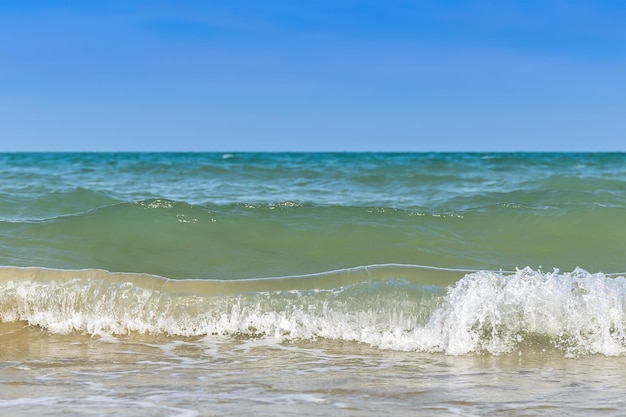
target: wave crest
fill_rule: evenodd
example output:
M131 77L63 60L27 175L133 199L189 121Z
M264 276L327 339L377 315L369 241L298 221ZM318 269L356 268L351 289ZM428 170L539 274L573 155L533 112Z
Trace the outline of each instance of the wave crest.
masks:
M613 278L602 273L593 274L578 268L570 273L562 273L558 270L548 273L525 268L511 275L495 272L479 272L467 275L450 290L441 306L424 329L423 339L434 342L426 349L441 351L451 354L462 354L485 351L495 354L508 353L522 347L534 346L539 340L539 347L551 347L565 350L568 356L601 353L607 355L619 355L626 352L626 280L622 277Z
M621 355L626 353L626 279L577 269L570 273L553 272L545 273L527 268L511 272L480 271L468 273L405 265L374 265L319 274L279 278L228 281L206 280L173 280L149 275L116 273L99 270L70 271L35 268L0 268L0 321L24 321L57 333L83 332L94 335L119 334L134 332L183 336L222 335L238 337L268 337L280 340L291 340L324 338L359 342L386 349L445 353L455 355L490 353L497 355L526 350L559 349L571 357L590 354ZM456 284L447 288L433 283L447 274L456 274L459 278Z

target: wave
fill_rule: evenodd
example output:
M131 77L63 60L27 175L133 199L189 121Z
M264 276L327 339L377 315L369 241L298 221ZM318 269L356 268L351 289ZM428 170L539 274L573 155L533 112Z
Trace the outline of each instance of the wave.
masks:
M568 356L595 354L620 355L626 353L626 278L576 269L572 272L544 272L527 268L511 272L450 270L408 265L374 265L310 275L234 281L204 280L173 280L145 274L114 273L102 270L59 270L40 268L0 267L0 320L4 322L24 321L56 333L82 332L93 335L112 335L136 332L159 335L192 336L217 335L231 337L272 338L283 341L330 339L363 343L384 349L443 353L457 355L489 353L497 355L526 350L558 349ZM435 284L450 279L456 280L448 286Z
M448 292L442 306L434 312L427 326L417 331L421 340L429 340L433 345L422 347L452 354L463 354L471 352L509 353L523 347L556 348L565 350L568 356L591 354L619 355L626 352L626 281L624 277L588 272L579 268L570 273L562 273L557 270L547 273L526 268L511 274L484 271L466 275Z
M82 187L71 187L58 190L51 189L47 184L14 186L12 190L5 186L0 193L0 221L16 222L30 222L43 221L63 216L76 215L82 215L95 209L120 203L120 201L109 194Z
M31 221L0 221L0 265L28 266L32 264L55 268L98 268L117 271L144 272L176 278L204 278L235 279L312 273L374 263L420 264L473 269L511 269L519 265L548 268L559 267L571 270L578 265L589 270L622 271L623 263L619 250L626 242L625 236L620 227L626 221L626 211L619 207L599 206L571 209L537 209L509 203L460 212L423 212L384 207L323 206L287 200L277 203L195 205L168 199L146 199L109 205L83 212Z

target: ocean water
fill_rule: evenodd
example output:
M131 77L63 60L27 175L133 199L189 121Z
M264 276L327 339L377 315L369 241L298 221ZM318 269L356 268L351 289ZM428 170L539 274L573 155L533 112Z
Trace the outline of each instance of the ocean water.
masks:
M508 153L0 153L0 415L224 416L229 415L448 416L623 415L626 399L626 154Z

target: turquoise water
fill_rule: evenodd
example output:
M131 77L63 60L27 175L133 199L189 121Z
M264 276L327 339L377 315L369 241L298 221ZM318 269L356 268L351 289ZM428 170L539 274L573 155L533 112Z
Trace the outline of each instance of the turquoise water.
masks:
M607 369L622 369L626 345L626 272L626 154L338 153L137 153L15 153L0 155L0 365L5 372L0 381L0 408L15 415L71 410L78 415L95 405L117 416L134 403L141 403L146 415L234 415L244 406L272 416L269 406L284 405L283 415L319 414L380 415L383 411L407 416L420 409L425 415L542 415L550 408L558 414L587 415L602 412L601 399L577 395L574 385L608 393L605 388L623 386L618 373L607 373ZM558 370L551 400L536 396L544 365ZM473 375L475 386L463 385L463 400L441 387L458 382L459 372ZM281 356L289 357L290 375L307 375L309 385L285 384ZM486 398L492 378L501 378L500 399ZM519 396L504 395L517 385L520 374L530 378ZM587 376L573 375L567 361L585 365ZM623 409L610 390L608 412ZM376 391L370 383L372 378L390 390ZM122 375L133 375L130 385L118 384ZM598 386L592 382L601 375L613 375ZM196 405L223 404L212 412ZM80 396L74 390L85 385L92 387ZM531 393L537 401L521 405ZM412 385L414 377L429 384ZM42 383L48 388L32 393Z
M626 232L625 154L262 154L3 154L0 158L0 265L41 266L60 268L100 268L112 271L153 273L171 278L235 279L304 274L382 263L396 263L454 268L511 270L517 267L571 270L578 266L593 272L622 272Z

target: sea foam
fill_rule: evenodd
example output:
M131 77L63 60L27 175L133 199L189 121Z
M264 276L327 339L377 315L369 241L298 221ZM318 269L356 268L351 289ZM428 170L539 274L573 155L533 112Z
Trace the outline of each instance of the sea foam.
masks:
M135 332L176 336L220 336L244 338L269 338L279 341L314 340L319 338L358 342L384 349L411 351L440 352L453 355L484 353L498 355L529 349L560 349L568 356L593 354L620 355L626 352L626 279L577 269L570 273L555 271L548 273L526 268L512 272L480 271L467 274L454 285L447 288L399 279L373 279L358 282L360 269L353 271L356 281L334 288L303 288L302 282L295 280L301 288L268 290L276 281L246 280L238 282L243 289L247 285L256 290L221 293L198 291L198 287L211 282L184 282L178 287L172 282L158 277L115 274L104 271L62 271L46 270L44 274L33 272L12 280L5 279L0 282L0 321L24 321L56 333L80 332L104 336ZM321 282L319 276L304 276L297 280Z
M570 355L601 353L607 355L618 355L626 352L626 280L622 277L613 278L601 273L592 274L579 268L570 273L562 273L557 270L547 273L526 268L511 275L497 272L479 272L467 275L449 291L442 306L435 311L428 325L415 333L422 333L423 349L441 351L451 354L461 354L486 351L495 354L508 353L520 347L545 344L551 347L562 348Z

